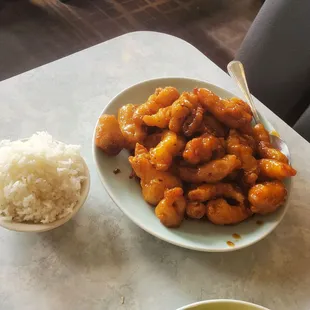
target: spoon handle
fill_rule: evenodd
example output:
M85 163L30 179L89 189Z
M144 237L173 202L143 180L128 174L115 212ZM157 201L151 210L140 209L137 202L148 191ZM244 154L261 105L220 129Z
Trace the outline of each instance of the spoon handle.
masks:
M260 123L260 119L258 115L257 110L254 103L251 95L249 91L246 79L244 68L241 62L237 61L232 61L228 64L227 68L230 75L236 82L240 89L243 93L247 101L251 108L253 115L255 123Z

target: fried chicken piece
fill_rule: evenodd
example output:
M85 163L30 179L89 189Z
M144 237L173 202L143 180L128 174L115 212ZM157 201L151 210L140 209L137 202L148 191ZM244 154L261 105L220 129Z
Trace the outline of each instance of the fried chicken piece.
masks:
M204 111L203 107L199 105L197 107L193 109L191 114L185 121L183 125L183 132L185 136L190 137L195 133L198 132L201 127L203 119Z
M253 136L251 135L249 135L242 133L242 136L241 134L243 141L244 139L244 143L251 147L251 148L253 151L253 155L256 154L257 150L257 147L256 142Z
M169 127L170 130L179 133L181 130L184 122L186 118L191 112L193 105L187 98L191 98L188 93L183 93L172 105L164 108L160 108L156 114L150 115L145 115L143 118L144 123L149 126L155 126L161 128L165 128Z
M260 159L262 160L258 160L258 164L260 171L260 176L264 178L268 178L273 179L282 180L288 177L295 176L297 172L289 165L288 164L271 159Z
M253 213L264 214L272 213L278 209L285 201L287 195L287 191L284 185L281 181L273 181L269 182L265 182L261 184L257 184L250 189L248 194L248 198L251 205L251 209Z
M169 123L171 118L171 112L172 106L167 106L169 107L161 108L159 109L157 113L151 115L147 115L143 116L143 122L148 126L153 126L164 129L164 128L168 128Z
M204 202L212 199L222 197L229 198L233 199L239 203L237 204L243 205L245 202L245 198L242 192L236 185L229 183L217 183L215 184L205 184L201 185L196 188L189 191L188 196L189 200L192 201Z
M250 185L254 185L258 177L259 172L258 167L257 161L253 155L253 150L248 143L248 141L234 129L231 129L228 136L227 141L227 150L228 154L232 154L237 156L241 161L242 165L241 167L244 171L244 175L243 179L246 184Z
M95 141L95 145L103 150L106 154L110 156L114 156L118 154L125 146L125 140L120 129L118 121L114 115L110 115L104 114L99 118L97 128L96 126Z
M204 133L208 133L213 135L217 137L225 137L227 134L228 130L226 126L218 121L215 117L210 114L205 114L200 128L199 128L198 132Z
M156 89L154 94L151 95L146 102L140 105L136 110L133 116L134 120L139 123L139 122L142 123L143 117L146 115L150 115L154 114L158 112L160 108L164 108L170 106L174 101L178 99L180 95L176 88L172 87L165 87L164 89L160 88Z
M179 173L181 179L187 182L196 183L200 183L204 182L209 183L214 183L218 182L224 178L228 175L233 171L241 167L241 161L234 155L227 155L220 159L213 160L196 168L184 167L179 167Z
M238 131L243 134L251 136L253 136L253 130L252 125L251 123L247 123L247 124L238 128Z
M179 227L182 222L183 221L186 207L186 201L183 195L183 190L179 187L166 190L164 194L164 198L159 202L155 209L155 213L156 215L164 226L172 228L175 227Z
M193 99L189 93L183 93L177 101L172 104L171 109L171 118L169 122L169 129L177 133L180 133L182 129L184 123L187 117L191 112L193 108L194 108L198 101L198 97L197 100Z
M150 155L145 147L137 143L135 150L135 156L130 156L129 161L135 173L140 179L140 184L142 188L142 193L145 200L149 203L153 205L158 205L159 201L163 199L165 190L173 188L182 186L181 180L177 177L168 172L161 171L157 171L152 165L150 161Z
M199 100L205 109L212 113L217 119L227 126L231 128L240 128L250 124L252 119L252 115L245 110L240 104L236 104L235 102L220 98L209 90L204 88L199 88L195 90L195 91L198 96Z
M288 163L288 160L286 156L279 150L273 147L270 140L270 136L267 130L265 129L263 124L258 124L254 126L253 131L253 135L257 143L258 147L258 152L261 158L272 159L285 163Z
M140 156L145 158L149 160L150 160L150 155L147 149L142 145L138 143L135 147L134 154L135 157Z
M206 205L200 202L196 201L189 201L191 202L187 202L186 209L186 213L189 218L195 219L199 219L203 218L206 214Z
M217 159L222 158L225 154L225 149L222 141L214 136L209 134L205 134L200 137L192 139L186 144L185 149L183 153L183 158L191 164L205 163L213 159Z
M197 107L199 103L199 99L197 95L198 94L196 94L193 92L184 92L183 95L185 96L188 101L192 103L193 107Z
M172 163L173 158L179 154L184 149L185 145L185 140L181 137L177 136L177 134L171 131L167 130L163 134L162 138L160 142L156 147L151 149L150 152L151 163L155 166L157 170L164 171L168 170Z
M257 144L262 141L266 143L270 143L270 136L268 132L265 128L263 124L256 124L253 128L253 134L255 141L256 139Z
M258 145L258 151L261 158L269 159L273 159L287 164L288 162L288 158L279 150L273 147L272 146L270 143L268 143L261 141Z
M134 114L137 108L137 105L129 104L128 104L121 107L118 112L118 121L120 129L126 141L128 150L129 149L134 149L137 142L142 143L147 134L146 128L140 124L136 123L133 118L133 114Z
M248 218L252 215L251 211L243 205L234 206L229 204L225 199L221 198L212 200L207 203L207 216L210 221L215 224L219 225L223 225L236 224Z
M235 185L228 183L219 183L215 184L204 184L188 192L188 196L190 200L197 202L201 202L208 201L206 210L206 214L209 220L215 224L225 225L226 224L235 224L240 222L247 218L251 215L251 211L245 207L245 197L239 188ZM233 199L236 203L236 205L231 205L224 199L218 197L223 197L229 199Z
M250 106L246 102L241 99L236 97L233 97L229 99L230 102L234 104L239 106L249 114L253 116L253 113Z

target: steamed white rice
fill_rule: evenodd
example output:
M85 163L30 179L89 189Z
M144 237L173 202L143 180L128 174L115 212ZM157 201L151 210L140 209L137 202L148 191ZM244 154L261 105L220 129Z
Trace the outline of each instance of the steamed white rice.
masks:
M66 216L72 212L80 197L82 182L86 179L84 164L79 152L80 147L76 145L67 145L53 140L52 136L45 132L39 132L26 141L22 141L18 140L13 142L6 140L0 142L0 215L19 222L49 223Z

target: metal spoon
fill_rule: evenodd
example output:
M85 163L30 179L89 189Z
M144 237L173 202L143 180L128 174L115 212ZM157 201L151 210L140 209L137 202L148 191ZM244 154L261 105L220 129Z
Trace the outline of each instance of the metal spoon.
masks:
M231 61L227 67L229 74L234 80L237 84L243 93L245 97L247 102L251 108L253 115L253 117L255 124L262 123L259 116L253 100L248 88L244 68L241 62L237 61ZM289 162L291 162L291 158L289 150L287 144L280 138L274 134L270 133L271 144L277 149L278 149L287 157Z

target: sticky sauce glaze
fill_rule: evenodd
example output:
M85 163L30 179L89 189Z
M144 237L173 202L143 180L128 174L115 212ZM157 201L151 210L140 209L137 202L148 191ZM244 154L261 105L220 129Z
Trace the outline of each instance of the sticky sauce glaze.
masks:
M226 242L228 246L233 247L236 245L232 242L230 241L228 241Z
M235 233L233 234L232 235L233 238L238 240L242 238L241 237L239 234Z
M278 132L274 130L273 130L269 133L272 135L276 136L280 138L280 136Z

